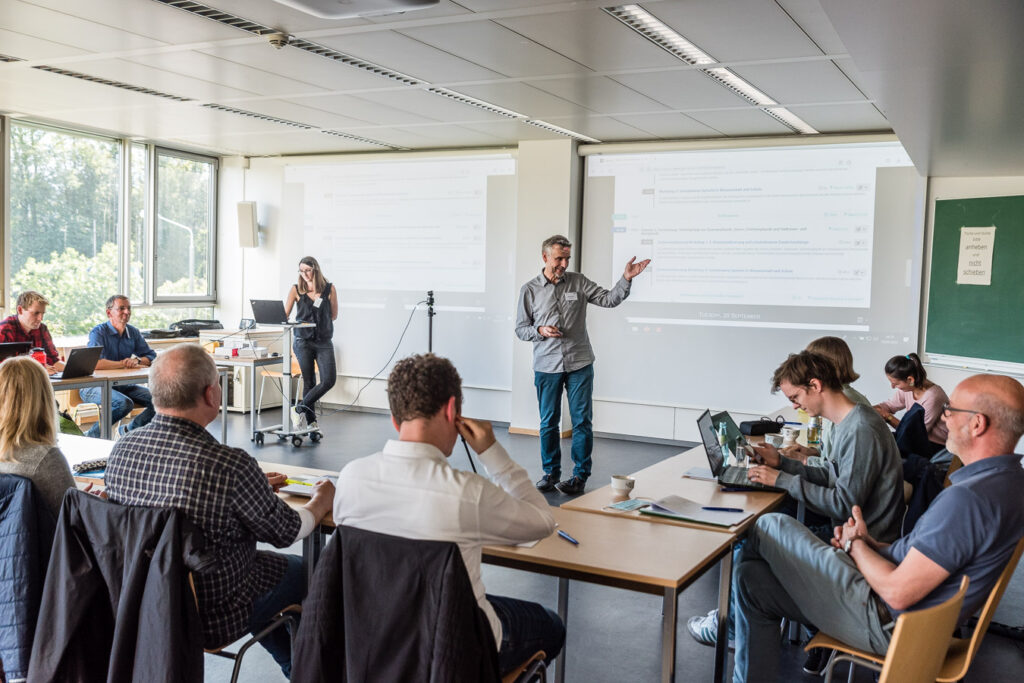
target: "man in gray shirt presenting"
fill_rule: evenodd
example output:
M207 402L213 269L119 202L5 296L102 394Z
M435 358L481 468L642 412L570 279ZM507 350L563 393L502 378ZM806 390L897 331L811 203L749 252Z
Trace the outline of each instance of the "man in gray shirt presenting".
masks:
M516 333L521 340L533 342L533 365L539 405L541 453L545 475L535 484L540 491L546 492L556 488L567 495L581 493L591 472L592 424L593 352L586 329L586 307L588 303L608 308L617 306L628 297L632 279L644 271L651 259L636 262L635 256L627 262L623 276L611 290L606 290L579 273L567 272L572 246L565 236L555 235L542 242L543 272L522 286L519 297ZM563 386L567 392L573 431L572 445L573 477L561 482L560 417Z

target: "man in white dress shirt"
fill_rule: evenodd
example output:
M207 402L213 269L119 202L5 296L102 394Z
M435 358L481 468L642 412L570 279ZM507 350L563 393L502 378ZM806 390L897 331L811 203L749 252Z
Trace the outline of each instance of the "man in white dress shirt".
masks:
M449 360L426 353L399 360L388 379L389 404L398 439L388 441L381 452L351 462L340 471L334 506L334 522L375 532L415 539L450 541L458 545L478 602L489 622L499 651L499 667L503 675L537 651L544 650L550 662L561 650L565 636L564 625L555 613L535 603L486 594L481 576L481 548L488 544L512 544L542 539L554 532L555 522L544 497L534 488L526 473L496 441L490 423L461 417L461 378ZM447 461L460 434L478 455L490 478L452 468Z

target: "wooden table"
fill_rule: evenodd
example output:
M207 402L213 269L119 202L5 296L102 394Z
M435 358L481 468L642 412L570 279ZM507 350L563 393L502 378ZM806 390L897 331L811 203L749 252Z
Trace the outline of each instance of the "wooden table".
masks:
M782 493L767 491L722 492L718 482L684 477L684 473L695 467L707 468L708 463L703 446L698 446L648 467L631 475L636 481L630 497L654 500L670 495L678 495L703 505L741 508L754 514L741 523L728 528L649 515L641 515L638 511L626 512L607 508L612 504L624 499L613 491L610 485L592 491L563 504L563 508L633 519L640 519L654 523L697 528L741 535L759 516L780 506L786 496Z
M95 370L92 375L80 378L51 380L51 386L55 392L93 387L101 388L101 403L99 407L100 433L102 439L112 439L110 414L112 390L117 386L148 383L150 367L140 367L135 369ZM221 443L226 443L227 437L226 411L227 405L227 368L218 367L222 391L221 410Z
M659 524L639 524L630 520L572 510L564 508L551 508L559 526L579 541L579 546L567 542L555 533L531 547L507 546L485 546L483 562L558 577L558 613L568 628L568 592L570 579L663 596L662 635L662 682L675 681L677 606L679 594L715 564L720 563L720 607L727 616L734 534ZM556 663L556 683L564 681L565 651ZM716 672L718 656L724 659L725 647L716 648Z
M608 515L597 515L564 508L550 509L560 526L580 542L578 547L554 534L529 548L516 546L485 546L482 561L491 564L558 577L558 614L567 623L569 579L663 596L662 638L662 681L675 681L675 668L678 594L717 563L720 571L719 610L728 616L732 553L736 534L669 524L645 524ZM323 548L325 536L336 527L332 516L323 519L319 529L303 540L303 559L311 582L315 564ZM323 476L337 473L316 469L260 461L263 471L275 471L288 475ZM723 634L716 652L716 680L723 680L726 638ZM291 507L301 507L309 500L303 497L279 494ZM556 683L564 680L565 654L556 663Z

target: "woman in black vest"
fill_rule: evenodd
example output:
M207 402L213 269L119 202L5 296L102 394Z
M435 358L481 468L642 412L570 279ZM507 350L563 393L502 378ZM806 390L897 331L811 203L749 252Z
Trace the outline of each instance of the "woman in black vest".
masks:
M334 386L337 376L333 342L334 321L338 315L338 299L335 287L325 279L316 258L309 256L300 259L298 283L290 288L285 306L288 315L297 303L296 321L314 323L316 327L295 329L294 351L301 369L303 384L303 394L301 402L292 410L294 429L317 429L315 409L315 403ZM320 382L316 383L314 361L319 370Z

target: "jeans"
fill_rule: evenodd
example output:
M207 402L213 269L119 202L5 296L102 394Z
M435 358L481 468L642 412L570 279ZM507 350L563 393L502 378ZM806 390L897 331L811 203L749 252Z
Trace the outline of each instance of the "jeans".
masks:
M565 641L565 627L556 613L536 603L488 594L486 597L497 615L502 627L502 642L498 654L500 674L504 675L524 662L539 650L544 650L548 664L560 653Z
M880 602L851 558L845 553L823 542L795 519L779 514L769 514L760 518L753 526L734 566L733 584L737 609L735 614L736 636L734 683L778 680L779 620L784 617L823 629L830 635L855 647L879 654L885 654L891 637L892 622L883 625L878 609Z
M148 424L153 418L155 414L151 394L145 386L139 385L123 385L111 391L112 406L110 408L112 426L131 412L136 405L144 406L145 410L131 421L128 426L129 431ZM81 401L100 404L102 400L102 393L100 388L90 387L79 390ZM100 423L98 420L84 435L95 438L100 437Z
M572 443L571 456L574 463L573 475L585 480L590 476L592 468L593 433L592 424L592 400L594 371L592 364L571 372L555 373L535 372L535 383L539 405L541 454L544 471L557 479L561 477L560 426L562 390L566 388L572 424Z
M337 377L333 341L315 341L307 339L295 338L293 348L301 369L303 385L303 393L301 401L297 407L305 416L308 424L316 421L315 408L315 403L335 385ZM319 368L320 374L320 384L315 383L316 375L314 361Z
M301 557L293 555L284 555L288 562L286 573L275 587L255 600L249 630L254 635L267 626L278 612L291 604L301 604L306 594L306 574ZM286 677L290 678L291 664L291 650L290 629L279 627L266 636L260 643L272 656ZM298 619L299 615L293 612L292 617Z

